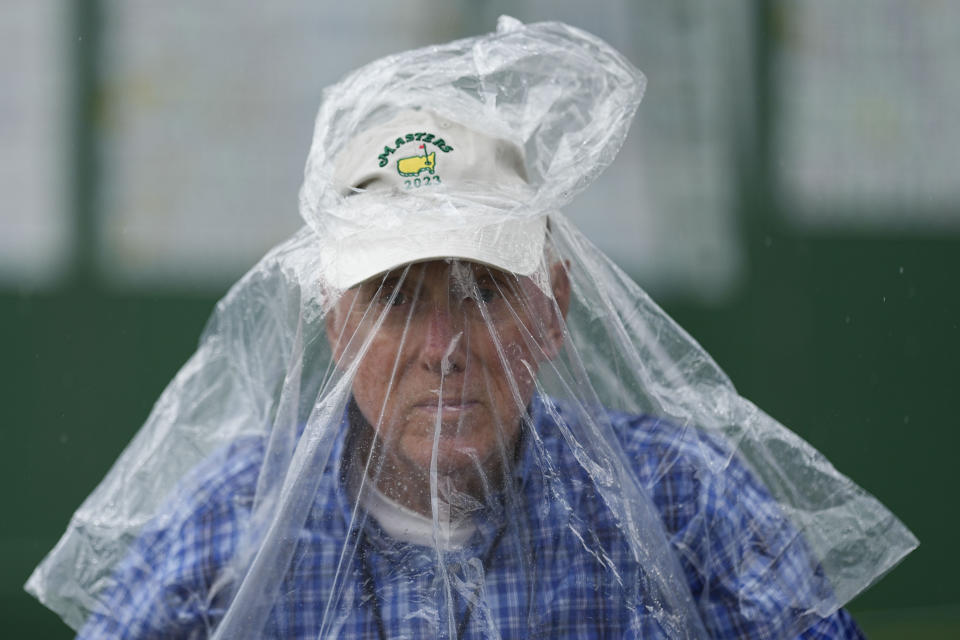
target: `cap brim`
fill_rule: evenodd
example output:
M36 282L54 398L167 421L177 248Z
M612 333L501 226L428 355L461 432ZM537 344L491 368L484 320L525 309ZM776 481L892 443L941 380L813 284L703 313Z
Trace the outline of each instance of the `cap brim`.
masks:
M508 272L525 276L533 274L540 265L545 243L546 217L537 216L528 219L514 220L480 227L401 234L361 232L342 240L328 248L338 255L332 256L324 275L329 285L341 290L347 289L379 274L406 264L435 259L455 258L483 263Z

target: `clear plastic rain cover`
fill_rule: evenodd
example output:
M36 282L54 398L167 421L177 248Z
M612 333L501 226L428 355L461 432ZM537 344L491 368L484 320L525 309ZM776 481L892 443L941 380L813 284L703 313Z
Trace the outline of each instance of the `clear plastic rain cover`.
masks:
M614 160L644 90L643 74L598 38L560 23L525 25L503 17L496 33L385 57L349 75L324 93L300 199L305 228L265 256L218 304L197 350L161 396L147 422L100 485L75 514L64 537L32 575L26 587L85 637L186 638L782 638L841 629L850 622L840 607L895 565L917 544L914 537L883 505L835 470L821 454L738 394L714 361L614 264L579 233L559 210Z

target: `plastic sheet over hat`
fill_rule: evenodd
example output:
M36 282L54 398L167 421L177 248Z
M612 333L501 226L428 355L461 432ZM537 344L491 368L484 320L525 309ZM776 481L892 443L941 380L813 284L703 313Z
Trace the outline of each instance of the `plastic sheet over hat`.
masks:
M321 266L334 270L341 255L369 235L397 233L425 234L488 226L507 221L540 217L565 205L611 163L620 148L645 87L645 77L620 54L591 34L555 22L525 27L514 19L503 17L496 33L389 56L356 70L324 92L300 195L300 213L321 239ZM489 181L459 182L453 190L444 188L403 192L399 198L385 198L381 193L346 193L335 172L337 156L355 146L358 134L386 122L405 110L421 108L490 136L518 144L525 154L528 184L522 188L497 184L495 191Z
M26 587L85 637L345 638L792 637L830 615L890 569L917 543L893 515L797 436L740 396L710 356L556 210L612 161L642 93L643 77L617 53L590 35L555 22L525 26L507 19L494 34L387 57L355 72L326 92L300 200L307 227L264 257L218 304L195 353L164 392L143 428L71 521L67 532L31 577ZM508 195L449 189L425 196L458 228L457 211L498 219L549 214L548 238L535 274L520 276L457 258L407 264L342 292L323 280L334 228L345 237L368 224L344 214L356 202L397 204L397 225L419 207L390 192L344 196L331 181L333 152L361 130L428 99L434 112L521 143L528 156L529 189Z

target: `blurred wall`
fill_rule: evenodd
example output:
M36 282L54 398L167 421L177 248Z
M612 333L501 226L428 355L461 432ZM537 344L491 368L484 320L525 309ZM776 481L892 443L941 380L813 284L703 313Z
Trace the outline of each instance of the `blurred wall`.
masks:
M0 611L13 636L69 637L69 630L22 591L21 585L145 418L155 398L190 354L215 300L268 248L298 227L296 195L321 89L347 71L385 53L491 30L501 11L527 21L558 18L592 31L623 51L649 76L648 92L630 137L614 167L568 212L710 351L745 395L804 437L902 518L921 539L921 548L852 606L873 638L960 636L960 559L953 547L957 421L951 402L960 351L960 300L955 279L960 270L960 85L952 69L960 59L960 6L942 1L907 6L894 0L866 3L680 0L670 3L622 0L588 8L576 2L412 0L402 5L360 1L336 8L315 2L227 3L13 0L0 6L0 309L3 342L0 471L9 510L0 521Z

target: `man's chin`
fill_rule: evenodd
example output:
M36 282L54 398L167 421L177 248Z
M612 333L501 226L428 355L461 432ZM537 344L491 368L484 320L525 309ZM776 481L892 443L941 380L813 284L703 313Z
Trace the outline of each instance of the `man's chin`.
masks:
M460 476L475 478L487 472L486 468L490 466L490 452L481 452L476 448L456 437L446 437L441 435L437 442L437 447L435 468L438 474L448 476L455 480ZM420 474L428 477L434 465L433 456L433 441L403 452L402 457L419 470Z

